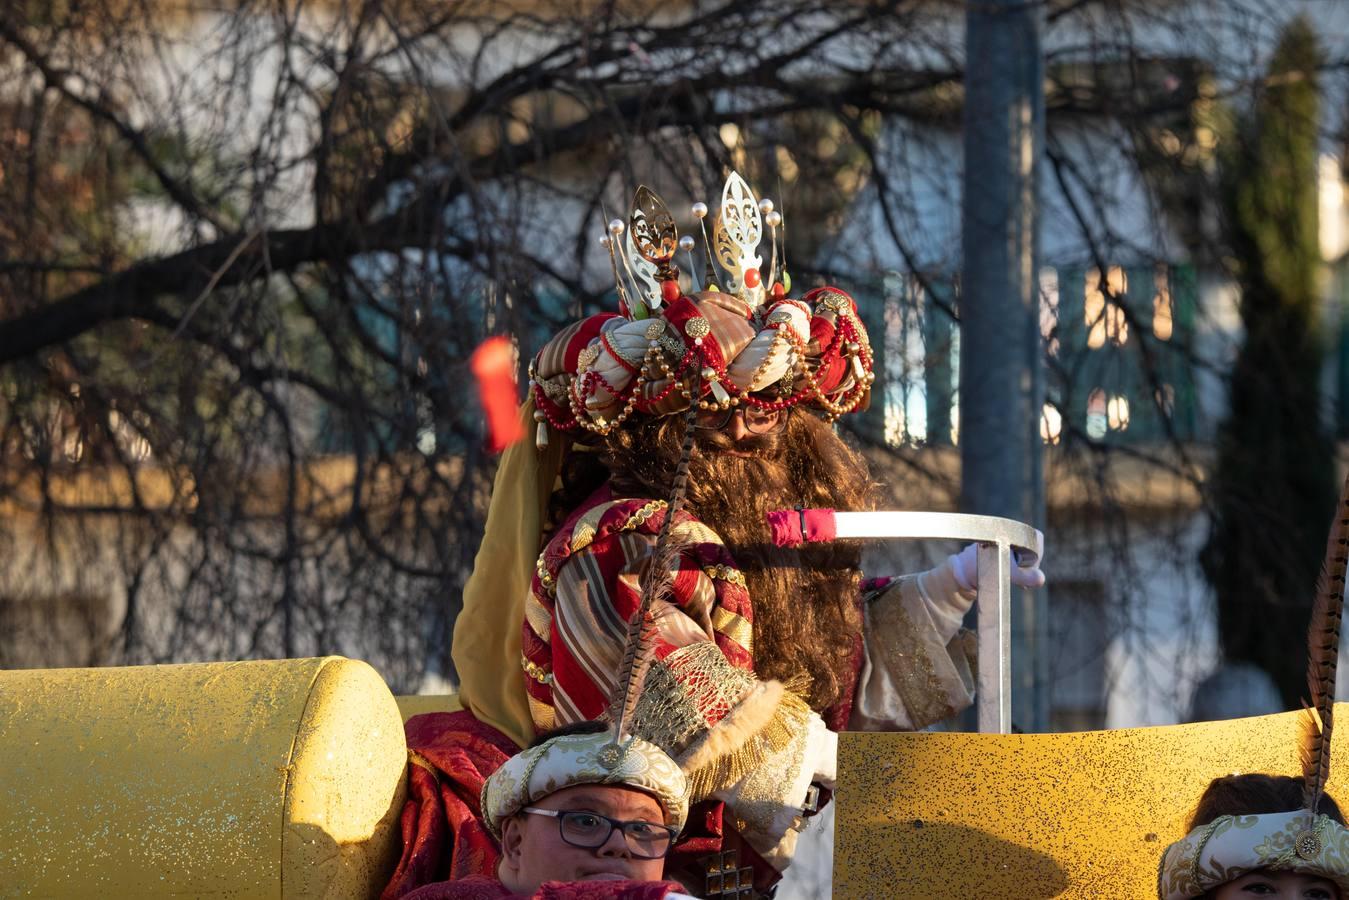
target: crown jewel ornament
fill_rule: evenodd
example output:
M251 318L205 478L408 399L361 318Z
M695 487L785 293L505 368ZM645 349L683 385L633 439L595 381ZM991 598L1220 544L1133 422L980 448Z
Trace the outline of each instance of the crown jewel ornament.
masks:
M763 262L756 252L762 236L762 225L760 205L749 186L737 172L732 172L723 187L721 208L715 231L717 261L732 275L727 284L754 308L763 302L764 292L759 270Z

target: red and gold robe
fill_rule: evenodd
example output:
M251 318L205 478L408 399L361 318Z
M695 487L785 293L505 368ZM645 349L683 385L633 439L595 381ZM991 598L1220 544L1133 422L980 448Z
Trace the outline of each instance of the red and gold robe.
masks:
M743 864L754 865L758 887L768 887L788 863L802 819L802 806L812 780L832 781L832 733L820 715L785 686L754 677L753 602L730 551L710 528L685 512L672 529L682 547L670 600L656 608L657 648L637 715L636 732L668 750L688 772L696 806L678 852L685 859L732 846L742 851ZM614 689L628 621L640 602L639 574L651 554L666 512L665 500L612 499L605 488L575 512L549 540L539 558L524 612L521 662L530 711L537 731L601 716ZM956 636L973 594L960 591L948 567L942 566L921 575L881 583L865 602L865 636L858 655L857 694L827 713L835 731L850 719L869 728L915 729L947 716L972 702L968 645Z
M381 895L381 900L395 900L426 884L471 876L495 876L500 857L499 845L483 823L480 801L484 781L506 760L520 751L518 746L498 730L478 721L468 711L415 715L404 724L410 759L408 770L409 790L400 821L404 849L394 874Z

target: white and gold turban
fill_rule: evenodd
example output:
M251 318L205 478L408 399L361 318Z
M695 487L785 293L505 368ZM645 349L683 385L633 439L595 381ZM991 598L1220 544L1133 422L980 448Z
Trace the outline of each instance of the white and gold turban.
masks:
M482 792L481 807L487 828L500 839L502 822L543 797L569 787L592 784L630 787L652 795L662 807L667 825L682 829L688 813L689 793L686 777L677 764L659 747L635 736L616 743L612 730L598 733L561 735L513 756L486 780Z
M1349 831L1326 815L1312 816L1306 809L1294 812L1253 815L1224 815L1194 830L1184 838L1168 847L1161 859L1158 884L1158 900L1189 900L1256 870L1284 871L1325 878L1338 886L1344 896L1349 897Z

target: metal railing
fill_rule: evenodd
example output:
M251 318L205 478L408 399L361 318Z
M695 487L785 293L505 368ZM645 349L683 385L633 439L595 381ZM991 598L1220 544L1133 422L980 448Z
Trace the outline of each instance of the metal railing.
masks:
M979 732L1009 733L1011 728L1011 584L1010 555L1014 552L1020 566L1035 565L1043 554L1043 534L1029 525L1010 519L980 515L906 511L834 513L835 538L871 540L957 540L978 543L977 642L977 720Z

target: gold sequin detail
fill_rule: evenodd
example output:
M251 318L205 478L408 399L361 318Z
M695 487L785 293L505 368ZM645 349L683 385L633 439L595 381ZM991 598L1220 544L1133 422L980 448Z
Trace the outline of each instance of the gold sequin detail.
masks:
M875 635L869 642L873 665L882 666L891 673L895 688L916 730L946 718L968 705L974 682L964 655L965 645L960 633L944 646L926 614L911 616L910 605L917 611L922 608L921 589L915 575L895 580L869 607L870 633Z
M625 521L620 530L624 531L633 530L646 522L658 511L665 508L668 502L662 500L654 500L649 502L635 512Z
M809 726L803 719L800 726L783 748L766 754L763 762L751 768L739 783L734 804L739 822L738 829L742 834L746 833L770 840L780 839L782 827L788 821L784 815L786 807L799 805L804 798L788 796L791 786L804 765ZM800 822L799 817L792 817L791 821ZM787 717L795 712L786 712Z
M827 291L815 301L817 308L822 307L828 310L838 311L849 310L850 306L847 297L840 293L832 291Z
M549 685L553 682L553 675L546 671L541 667L526 658L522 657L521 662L521 667L529 677L542 684Z
M696 339L707 336L711 330L710 324L706 318L700 316L691 318L685 324L685 333L690 337Z
M583 348L578 352L577 361L578 374L584 371L594 364L598 357L600 352L597 346L591 344Z
M705 568L704 572L711 578L728 582L747 589L747 582L742 572L733 567L717 564Z
M661 318L656 318L646 327L645 336L648 341L656 341L661 337L665 329L665 320Z
M686 352L687 348L683 341L676 333L671 330L667 330L659 339L660 346L672 357L677 360L682 359Z
M541 554L536 561L536 572L539 578L541 584L550 595L554 594L556 589L556 584L555 580L549 572L546 563L544 555Z

